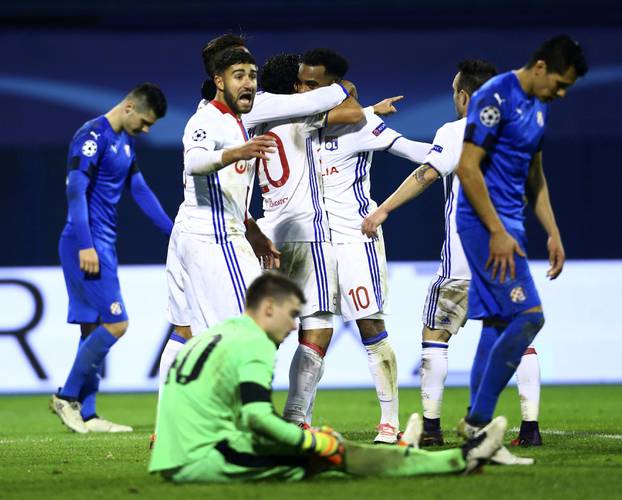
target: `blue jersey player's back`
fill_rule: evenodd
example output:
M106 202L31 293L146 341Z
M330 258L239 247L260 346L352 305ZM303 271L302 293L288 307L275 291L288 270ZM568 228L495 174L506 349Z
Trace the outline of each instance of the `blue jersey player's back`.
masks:
M114 132L106 116L100 116L87 122L76 132L70 144L67 163L68 171L76 169L85 173L90 179L87 197L89 224L92 236L103 243L114 244L116 239L117 206L129 175L136 168L133 138L126 131ZM70 236L74 234L74 228L69 213L62 236Z
M484 84L473 96L468 108L467 122L464 141L472 143L486 150L487 154L481 165L482 170L491 200L506 227L522 228L524 219L525 195L525 187L529 170L533 157L540 150L548 113L548 105L543 103L534 96L528 96L523 90L515 73L507 72L494 77ZM461 192L458 205L457 220L460 229L482 223L463 192Z

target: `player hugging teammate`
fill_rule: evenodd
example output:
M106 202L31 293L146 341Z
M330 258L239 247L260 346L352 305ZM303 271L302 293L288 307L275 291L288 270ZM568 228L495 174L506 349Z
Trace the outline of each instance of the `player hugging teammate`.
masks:
M97 213L112 213L120 186L127 184L141 207L170 237L166 268L169 293L169 319L175 327L161 359L161 384L155 444L149 469L176 483L275 479L296 480L330 471L352 476L396 476L473 471L486 461L510 465L534 462L511 454L502 445L507 422L504 417L493 418L497 398L517 368L523 416L518 444L540 445L538 425L539 370L532 342L545 320L525 256L524 207L526 195L548 236L551 280L561 273L565 257L543 173L541 149L550 101L564 93L588 69L579 44L565 35L544 42L522 69L497 75L494 66L478 60L460 63L452 86L458 120L438 129L433 145L409 140L387 126L379 116L392 114L399 96L362 109L354 85L344 80L349 63L331 49L314 49L302 55L283 54L270 58L260 72L242 37L227 34L212 40L202 51L208 77L199 103L184 132L184 198L173 226L137 170L131 135L146 131L165 111L165 99L153 85L139 86L106 115L84 125L72 143L68 181L69 218L61 242L61 255L71 301L69 321L81 323L84 338L66 384L52 399L52 407L66 425L77 432L132 430L100 418L93 409L99 371L106 353L127 328L127 315L117 287L113 221L97 222ZM430 285L423 316L422 383L423 418L412 413L403 434L399 432L397 366L384 321L388 308L388 275L381 225L391 211L419 195L440 176L445 180L446 237L437 278ZM337 314L357 323L382 411L374 442L395 445L375 447L348 442L331 428L311 428L312 410ZM457 428L466 441L460 448L435 452L418 450L420 444L443 444L440 416L449 340L469 318L483 320L483 329L472 369L470 410ZM373 151L384 150L422 165L378 208L370 196L370 173ZM283 418L276 415L270 398L276 348L298 324L300 344L291 363L289 392ZM247 211L256 174L263 197L263 217L256 222ZM114 195L102 202L97 192L109 183ZM257 92L258 74L264 91Z

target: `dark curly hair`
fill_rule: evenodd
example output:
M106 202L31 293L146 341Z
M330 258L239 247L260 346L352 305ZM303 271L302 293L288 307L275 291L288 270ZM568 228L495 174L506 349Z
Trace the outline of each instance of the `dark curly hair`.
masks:
M214 67L215 75L222 75L226 69L235 64L251 64L256 65L256 62L253 56L249 53L235 48L232 48L220 53L214 58Z
M491 64L482 60L466 60L458 63L458 69L460 73L460 76L457 83L458 90L463 90L470 96L485 83L489 79L497 75L497 69Z
M317 48L307 51L302 57L302 63L309 66L324 66L326 70L326 74L336 78L338 81L344 78L348 70L348 63L346 59L332 49L324 48Z
M209 41L202 50L202 57L205 69L208 75L212 77L215 75L214 61L218 54L230 48L236 48L245 47L245 43L246 41L244 35L236 35L231 33L227 33Z
M269 58L261 69L259 76L259 85L264 91L276 94L291 94L295 92L295 85L298 80L298 72L300 61L300 56L295 54L280 54Z

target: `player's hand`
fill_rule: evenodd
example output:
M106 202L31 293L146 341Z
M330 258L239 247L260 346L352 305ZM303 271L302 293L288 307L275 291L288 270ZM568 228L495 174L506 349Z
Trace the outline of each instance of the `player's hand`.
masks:
M377 115L382 116L386 116L397 112L398 110L393 104L401 100L405 97L403 96L393 96L395 97L386 98L373 106L374 112Z
M100 268L98 255L94 247L85 249L79 250L79 261L81 270L88 274L95 274L99 273Z
M565 260L565 253L561 239L560 234L556 234L549 237L547 242L547 246L549 254L549 259L550 267L546 274L549 279L554 280L561 274Z
M251 246L255 254L260 260L264 269L278 269L280 266L280 253L277 249L274 244L260 229L254 220L250 219L246 222L246 233L245 235Z
M361 232L367 236L371 238L378 238L377 231L379 227L388 217L388 212L381 206L379 206L370 214L363 220L361 227Z
M260 158L258 159L268 160L268 154L275 153L277 145L273 137L266 135L261 135L251 139L242 145L231 150L234 152L233 161L246 160L250 160L254 158ZM223 163L225 163L224 158L223 154Z
M315 454L322 457L330 457L339 453L342 452L342 443L339 435L329 428L322 428L318 429L311 429L303 430L303 440L301 446L302 450Z
M514 253L525 258L525 254L518 243L507 231L503 231L491 234L489 246L489 257L486 263L486 270L492 265L491 274L493 281L499 271L499 279L500 283L504 283L508 271L510 279L515 279L515 268Z

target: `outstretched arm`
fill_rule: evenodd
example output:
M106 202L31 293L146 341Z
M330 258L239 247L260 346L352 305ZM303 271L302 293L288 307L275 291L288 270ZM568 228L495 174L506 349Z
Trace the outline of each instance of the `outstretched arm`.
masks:
M486 265L487 269L492 263L492 279L496 278L497 270L502 284L505 280L507 270L511 279L515 279L515 272L514 251L524 258L525 254L517 242L506 230L496 211L489 194L481 169L481 162L486 154L485 149L469 142L465 142L463 148L458 167L457 172L463 190L469 201L485 227L490 231L490 253Z
M557 278L562 271L565 260L565 253L561 239L560 232L556 222L555 217L550 200L546 178L544 174L542 162L542 151L535 154L531 164L527 182L527 194L533 204L535 214L548 236L547 246L549 254L550 269L548 270L547 275L551 280Z
M388 217L391 212L411 200L417 197L427 189L439 176L438 172L428 164L424 164L419 167L406 179L403 182L398 189L391 194L386 200L364 219L361 229L362 233L369 237L377 237L377 232L378 228Z
M129 190L134 200L143 212L164 234L168 235L172 232L173 223L162 207L159 201L153 192L149 187L140 171L137 171L131 175L129 182Z

